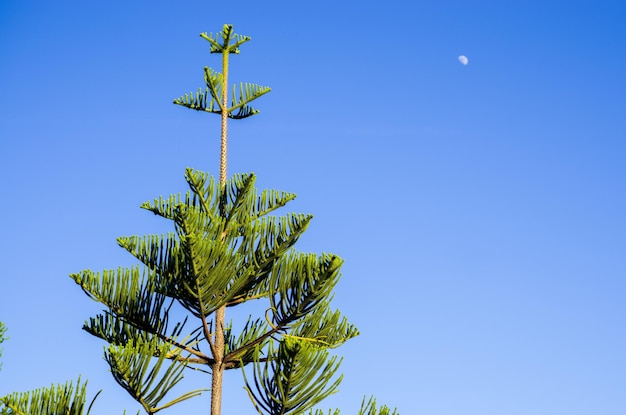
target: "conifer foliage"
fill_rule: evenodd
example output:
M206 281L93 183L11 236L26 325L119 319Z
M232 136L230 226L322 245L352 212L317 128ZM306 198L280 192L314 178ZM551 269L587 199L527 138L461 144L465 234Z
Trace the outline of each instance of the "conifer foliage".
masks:
M139 265L95 272L87 270L70 275L87 295L104 306L102 313L85 321L84 330L106 342L105 359L116 382L136 400L146 413L153 414L210 390L210 415L220 415L223 375L227 371L238 371L251 402L251 411L263 415L323 415L319 402L336 391L342 378L338 371L341 359L332 353L334 349L358 334L358 330L329 305L340 276L342 258L330 253L316 254L299 252L294 246L310 224L312 215L296 213L280 213L281 209L295 198L295 194L273 190L257 190L253 173L226 176L228 120L246 118L259 112L249 104L271 89L246 82L230 89L228 85L229 54L239 54L239 47L251 38L235 34L231 25L225 25L220 33L200 35L210 43L210 52L222 56L222 72L204 67L205 87L176 99L174 103L188 108L222 116L220 174L218 181L203 171L186 169L185 180L189 189L186 193L157 198L140 206L144 209L171 222L173 231L166 235L131 236L118 238L117 243L138 260ZM171 391L177 385L184 385L183 376L189 369L207 373L207 383L182 394ZM226 319L226 313L247 303L255 305L244 310L262 310L256 315L252 314L237 322ZM362 403L359 415L387 415L391 412L385 406L377 408L374 399ZM240 318L240 311L230 314ZM337 415L338 409L327 413Z
M42 388L32 391L24 393L14 393L0 398L0 401L5 407L0 406L0 414L18 414L57 415L61 414L72 415L81 415L85 413L86 397L86 390L87 382L81 382L80 377L75 386L72 381L64 384L54 385L48 388ZM89 415L92 406L95 400L98 395L95 396L87 409L86 415Z
M7 330L6 326L0 321L0 345L6 340L5 335L5 334ZM2 348L0 348L0 358L2 355ZM0 362L0 369L2 368L2 364Z

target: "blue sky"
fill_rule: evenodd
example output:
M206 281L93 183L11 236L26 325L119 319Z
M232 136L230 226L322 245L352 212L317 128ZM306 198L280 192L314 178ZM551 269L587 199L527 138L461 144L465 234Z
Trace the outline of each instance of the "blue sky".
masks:
M138 207L144 200L185 190L183 171L188 166L218 174L219 119L172 105L171 100L202 85L202 66L219 67L199 33L219 31L225 22L253 38L232 61L231 80L270 85L274 91L256 102L262 114L230 125L229 172L256 172L259 186L298 193L290 209L316 215L299 249L337 253L346 260L334 303L363 333L337 352L344 355L342 391L328 400L326 407L341 407L344 414L355 413L363 396L373 394L405 415L574 415L626 413L626 332L624 328L626 281L626 143L626 33L623 28L626 10L620 1L500 1L384 2L354 1L280 2L120 1L107 2L30 1L0 2L0 181L4 196L0 211L3 222L0 318L9 329L0 376L0 395L78 378L88 378L90 396L103 389L93 414L134 413L138 408L113 381L102 358L103 344L80 329L84 320L100 311L67 276L85 268L97 270L135 263L115 243L116 236L167 232L167 225ZM228 381L223 414L253 413L235 373ZM183 410L204 413L208 396L187 403ZM466 67L456 59L461 53L470 59Z

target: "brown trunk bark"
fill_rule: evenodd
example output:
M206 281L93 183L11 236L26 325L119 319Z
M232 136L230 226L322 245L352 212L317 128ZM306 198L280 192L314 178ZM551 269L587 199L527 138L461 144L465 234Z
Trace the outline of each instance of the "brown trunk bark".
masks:
M225 311L226 307L222 306L215 312L214 363L212 367L211 410L211 415L221 415L222 393L224 366L223 362L224 354L224 333ZM221 136L220 178L220 197L225 198L219 202L223 208L226 203L226 197L225 190L227 178L227 146L228 96L228 63L229 53L228 48L223 52L222 63L222 91ZM225 229L221 239L225 238ZM224 209L220 209L222 213Z
M214 357L215 361L212 367L211 407L211 415L221 415L222 391L224 367L223 363L224 351L224 331L225 305L216 311L215 316L215 355Z

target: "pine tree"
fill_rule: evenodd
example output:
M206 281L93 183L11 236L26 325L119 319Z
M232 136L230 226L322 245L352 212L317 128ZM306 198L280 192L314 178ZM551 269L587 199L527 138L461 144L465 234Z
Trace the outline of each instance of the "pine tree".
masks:
M184 177L190 189L183 195L178 194L144 203L141 207L172 222L174 231L166 235L118 237L117 243L140 261L141 265L98 272L87 270L70 275L89 297L105 306L102 313L86 321L83 330L108 342L104 356L115 379L150 415L200 394L208 389L194 389L172 399L165 396L182 380L186 370L196 370L210 374L211 415L220 415L224 371L239 371L254 409L261 415L324 415L317 405L336 390L343 376L337 374L341 359L330 352L359 333L339 311L330 308L333 290L339 279L342 260L338 255L302 253L293 247L306 230L312 218L309 214L288 213L277 216L277 211L295 198L295 194L273 190L256 190L254 174L237 174L227 178L227 128L229 119L243 119L258 113L249 103L270 91L268 87L245 83L228 90L229 54L239 54L239 47L251 38L234 34L232 25L225 25L218 34L201 34L210 44L210 52L222 56L222 72L204 67L205 88L177 99L173 103L192 109L221 115L221 152L219 181L202 171L187 169ZM226 319L226 311L254 302L261 315L252 315L238 325ZM373 398L362 402L360 415L388 415L391 411L385 406L378 408ZM23 394L12 399L27 401L30 397ZM339 409L327 413L337 415Z

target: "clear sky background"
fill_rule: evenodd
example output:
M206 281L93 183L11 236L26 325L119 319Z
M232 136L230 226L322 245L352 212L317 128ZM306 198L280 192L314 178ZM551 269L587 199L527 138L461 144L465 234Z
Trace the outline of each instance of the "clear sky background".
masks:
M259 186L298 193L289 210L313 213L315 218L299 246L302 251L335 252L346 260L334 302L363 333L336 352L345 355L342 388L323 407L341 407L344 414L355 414L364 395L372 395L406 415L623 415L626 411L626 165L626 10L622 1L317 1L313 2L249 1L5 1L0 2L0 180L2 195L0 318L9 328L0 374L0 395L78 378L89 378L89 397L104 388L93 414L135 413L138 407L112 379L102 358L103 343L80 330L84 320L101 310L67 276L83 269L101 270L135 263L114 241L117 236L168 232L169 225L138 207L145 200L186 190L183 174L187 166L218 174L219 118L173 105L172 100L203 85L203 66L220 66L199 33L219 31L224 23L234 23L236 32L253 37L232 60L231 80L270 85L274 90L255 104L263 113L231 125L229 172L256 172ZM228 378L223 415L254 413L239 382L239 372ZM195 400L168 413L208 413L208 395ZM470 59L466 67L456 59L461 53Z

